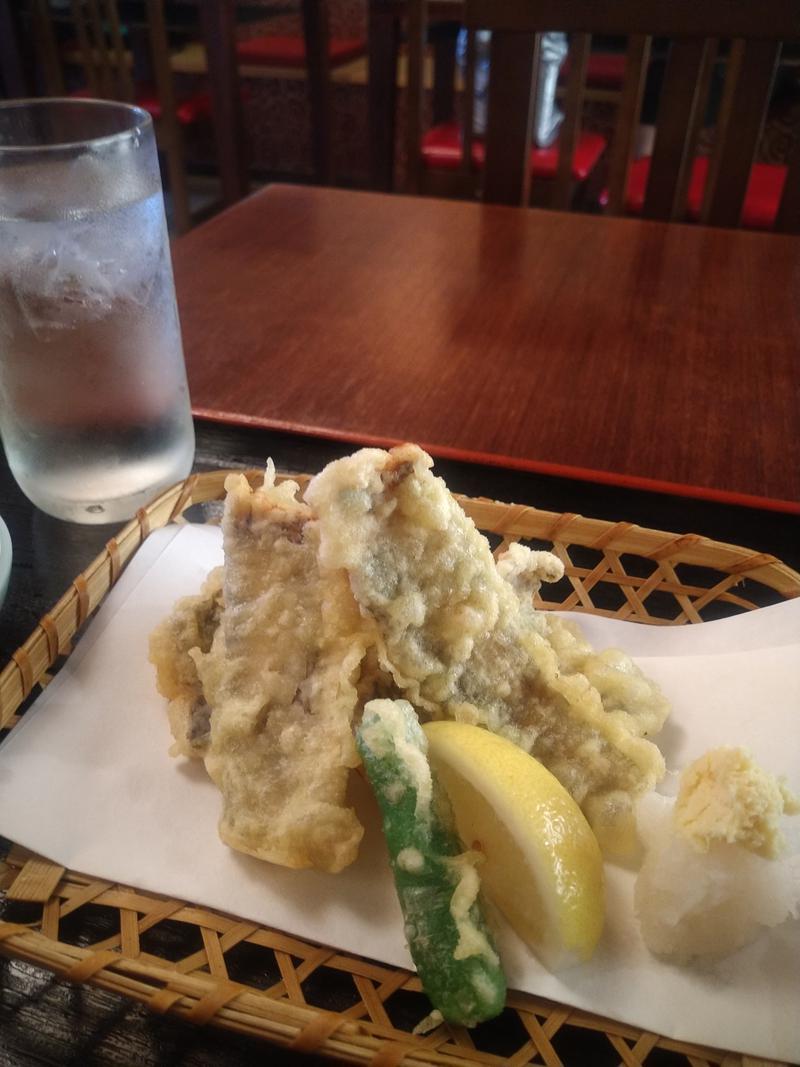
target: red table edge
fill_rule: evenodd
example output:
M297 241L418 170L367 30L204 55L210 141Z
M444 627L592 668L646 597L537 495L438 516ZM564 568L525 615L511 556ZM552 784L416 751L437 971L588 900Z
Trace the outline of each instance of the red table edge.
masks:
M500 467L630 489L647 491L769 511L800 515L800 503L748 494L581 467L462 449L422 442L415 442L435 457L452 460ZM217 423L258 428L332 439L361 446L388 448L404 443L404 439L353 432L199 407L192 407L193 415L198 418Z

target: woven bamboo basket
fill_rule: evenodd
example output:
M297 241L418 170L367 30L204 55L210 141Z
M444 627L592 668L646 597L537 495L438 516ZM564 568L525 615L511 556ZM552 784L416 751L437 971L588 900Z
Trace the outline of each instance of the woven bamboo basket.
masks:
M613 1058L627 1066L688 1062L693 1067L751 1065L765 1061L680 1042L525 994L510 992L506 1009L499 1019L470 1031L444 1023L423 1036L411 1032L430 1009L415 975L179 900L171 899L73 872L15 846L0 864L0 952L41 965L74 982L86 982L132 998L158 1013L171 1012L198 1025L210 1023L300 1051L314 1051L340 1060L391 1067L398 1063L455 1065L600 1062ZM565 563L566 575L540 606L595 613L651 624L698 623L800 595L800 574L770 556L695 535L680 535L482 499L459 498L461 504L498 550L518 539L552 548ZM200 512L200 521L215 521L227 471L197 474L167 491L139 513L74 582L0 674L0 728L13 728L30 700L69 653L72 642L150 531ZM262 474L247 472L255 485Z

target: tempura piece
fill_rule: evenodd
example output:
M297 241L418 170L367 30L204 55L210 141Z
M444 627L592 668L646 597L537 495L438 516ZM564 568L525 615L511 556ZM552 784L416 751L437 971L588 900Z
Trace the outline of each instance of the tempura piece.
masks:
M497 573L508 582L517 593L522 603L532 609L532 599L539 591L543 582L550 583L558 582L565 573L563 563L559 557L548 551L535 551L518 543L512 543L497 559Z
M800 855L777 858L784 845L779 823L782 815L800 813L800 805L782 782L761 768L742 749L722 748L708 752L684 770L677 801L653 794L642 801L638 824L647 852L635 885L635 906L644 941L653 953L682 963L700 956L720 957L752 941L763 928L775 926L798 913L800 906Z
M229 475L223 526L225 557L224 612L210 652L193 654L212 713L210 743L205 759L207 770L223 794L220 836L234 848L289 867L338 871L354 860L363 829L345 796L350 769L358 763L350 725L357 703L356 685L367 641L364 626L343 572L321 574L317 562L318 533L308 507L296 499L296 483L274 484L274 469L269 466L263 487L252 491L244 475Z
M578 624L572 620L565 620L551 613L534 612L533 598L543 582L557 582L564 574L563 562L552 553L532 550L520 544L513 544L497 558L497 572L509 582L519 596L526 624L535 627L546 639L556 653L560 671L569 674L582 673L599 692L605 712L617 717L627 730L637 736L646 736L661 729L669 713L669 704L656 685L646 677L626 653L614 648L597 651L586 641Z
M205 754L210 736L210 708L205 698L194 660L189 654L193 648L208 652L219 623L222 610L223 567L210 572L199 595L185 597L177 602L171 614L152 633L150 639L150 661L156 666L158 691L170 701L167 709L170 728L174 741L169 754L198 758Z
M632 799L653 786L663 773L663 760L656 747L628 727L629 714L605 710L599 690L551 646L545 616L524 608L512 585L499 574L488 545L440 480L430 473L431 459L416 446L406 445L387 453L369 448L328 466L309 486L305 497L320 517L322 565L327 568L346 568L360 610L376 622L380 634L379 657L409 701L430 715L480 724L511 739L545 763L579 802L607 849L622 851L633 843Z

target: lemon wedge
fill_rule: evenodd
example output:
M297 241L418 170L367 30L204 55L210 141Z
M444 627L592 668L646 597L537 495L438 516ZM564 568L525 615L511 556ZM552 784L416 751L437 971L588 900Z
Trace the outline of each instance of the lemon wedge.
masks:
M529 754L505 738L469 724L439 720L425 725L431 765L449 796L460 836L466 848L480 850L486 857L479 870L483 889L515 930L549 968L560 968L590 957L601 935L604 918L604 886L601 848L579 807L557 779Z

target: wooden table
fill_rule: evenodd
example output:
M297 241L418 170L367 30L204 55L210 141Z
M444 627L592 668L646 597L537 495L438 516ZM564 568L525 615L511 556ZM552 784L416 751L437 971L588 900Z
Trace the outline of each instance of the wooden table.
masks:
M419 441L437 455L800 513L800 300L800 245L794 237L330 190L275 186L243 202L177 242L173 255L191 391L196 414L222 421L315 433L353 442Z

